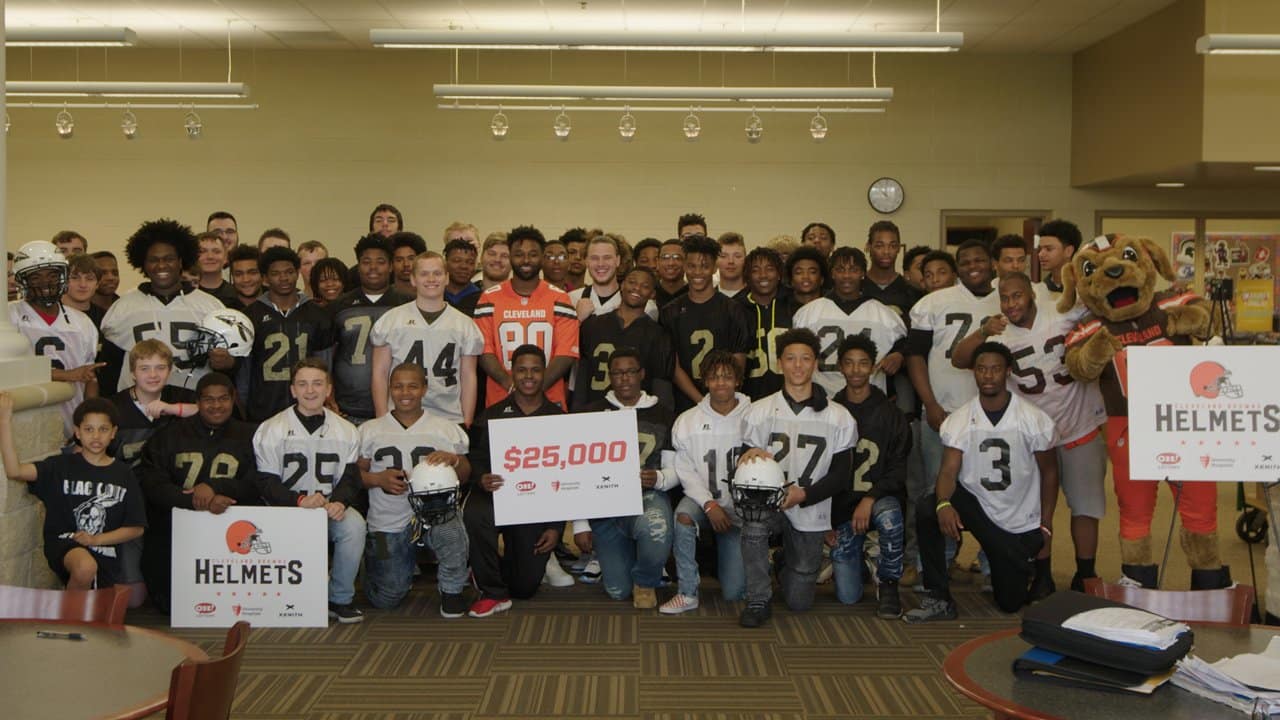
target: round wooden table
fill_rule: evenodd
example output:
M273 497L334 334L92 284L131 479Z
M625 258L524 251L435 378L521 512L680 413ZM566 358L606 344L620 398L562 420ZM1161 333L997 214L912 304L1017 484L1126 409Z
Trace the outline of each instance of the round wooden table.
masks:
M1167 683L1149 696L1066 686L1015 677L1011 663L1031 646L1018 637L1016 628L977 637L953 650L944 661L944 675L960 692L991 710L995 718L1023 718L1033 720L1059 720L1077 718L1092 720L1140 720L1147 717L1165 720L1210 720L1218 718L1240 720L1244 715L1230 707L1207 700ZM1260 626L1236 626L1193 622L1195 641L1192 653L1209 662L1242 653L1264 651L1271 638L1280 633L1280 628Z
M164 709L167 705L171 670L185 659L208 660L207 654L195 645L153 630L136 627L42 620L0 620L0 716L16 720L100 718L126 719L141 718ZM82 633L84 640L46 639L36 636L39 630Z

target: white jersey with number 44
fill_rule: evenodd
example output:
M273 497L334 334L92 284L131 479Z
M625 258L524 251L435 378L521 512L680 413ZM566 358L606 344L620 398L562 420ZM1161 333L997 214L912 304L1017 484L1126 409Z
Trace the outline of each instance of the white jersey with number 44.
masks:
M960 450L963 454L958 482L978 500L989 520L1009 533L1021 533L1037 528L1040 523L1040 472L1033 453L1053 448L1055 440L1055 427L1049 416L1015 393L997 424L993 425L976 397L949 415L941 427L940 434L943 446Z
M448 304L440 316L428 324L414 301L386 311L375 323L369 338L375 347L390 346L392 358L391 369L404 362L411 362L424 368L428 382L422 406L430 414L457 423L463 422L461 398L460 369L462 356L479 356L483 350L483 338L473 319Z

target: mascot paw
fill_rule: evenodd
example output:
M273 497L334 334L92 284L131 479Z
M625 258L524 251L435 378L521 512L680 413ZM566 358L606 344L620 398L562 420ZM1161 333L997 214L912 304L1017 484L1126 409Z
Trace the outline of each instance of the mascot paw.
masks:
M1211 327L1211 320L1209 308L1203 303L1197 303L1166 308L1167 320L1165 332L1170 336L1188 335L1199 338L1205 338L1210 335Z
M1122 343L1103 327L1080 347L1077 363L1081 375L1091 380L1099 377L1118 351L1124 347Z

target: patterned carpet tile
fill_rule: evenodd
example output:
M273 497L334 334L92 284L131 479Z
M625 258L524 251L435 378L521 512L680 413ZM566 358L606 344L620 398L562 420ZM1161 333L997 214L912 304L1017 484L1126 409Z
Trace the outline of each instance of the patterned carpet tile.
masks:
M752 643L777 640L770 626L750 633L737 625L740 608L732 606L715 610L704 608L676 616L663 616L655 613L638 615L639 636L645 641L672 642L686 641L694 638L707 639L725 643L742 642Z
M608 646L591 646L589 658L584 658L583 649L575 645L518 645L504 644L497 647L488 671L494 674L545 673L577 674L585 670L597 674L635 674L641 671L641 644L631 644Z
M803 710L795 683L785 678L771 679L756 677L746 677L738 679L704 678L665 678L643 677L640 681L640 703L646 712L688 713L735 713L778 712L795 713Z
M795 678L795 683L806 713L810 716L873 717L908 717L931 718L963 715L960 697L939 673L928 674L893 676L871 676L857 675L835 676L816 676Z
M317 698L323 694L333 678L328 674L277 673L242 673L239 679L234 707L236 716L257 714L276 716L308 713L313 707Z
M313 704L313 710L327 712L365 713L373 715L420 710L470 712L475 709L485 691L488 681L483 678L465 678L461 677L441 678L343 678L334 678Z
M508 620L504 617L477 619L466 617L446 620L434 611L420 616L406 616L399 614L367 613L365 622L350 627L358 628L363 640L367 642L390 642L419 640L469 642L498 642L503 640L508 633Z
M742 677L778 677L786 674L788 670L780 660L772 643L725 643L713 641L709 642L646 642L642 644L642 672L645 676L668 677L714 677L719 678Z
M343 677L473 677L487 673L494 654L493 643L467 642L469 643L418 641L414 642L365 642L348 655Z
M642 713L643 720L804 720L805 716L797 713L747 712L738 713L728 712L677 713Z
M905 624L900 620L884 620L873 617L859 617L846 614L833 614L776 612L773 620L780 645L787 646L836 645L849 646L902 645L907 641L904 632Z
M490 679L477 713L481 715L513 717L600 717L637 714L639 706L639 678L628 675L495 674ZM589 666L590 656L584 653L583 662Z
M778 649L778 656L789 674L794 676L821 675L891 675L934 672L940 667L931 655L919 646L867 645L848 646L828 645L786 646Z
M505 640L510 643L523 644L617 645L637 642L637 616L629 606L618 612L589 615L520 615L510 616L510 628Z
M361 643L322 643L310 645L259 642L257 631L253 629L244 657L242 672L251 673L262 672L277 673L283 670L316 674L340 674L345 669L353 655L365 646ZM214 657L221 655L223 642L219 640L208 652Z

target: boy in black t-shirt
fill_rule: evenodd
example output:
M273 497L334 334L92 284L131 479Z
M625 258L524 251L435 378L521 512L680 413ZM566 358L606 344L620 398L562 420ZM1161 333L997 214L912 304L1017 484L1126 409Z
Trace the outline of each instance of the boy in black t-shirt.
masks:
M77 454L56 455L33 464L19 462L12 435L13 397L7 393L0 393L0 452L7 477L29 483L28 489L45 503L44 551L50 567L70 589L81 590L114 585L118 567L116 546L141 536L146 524L144 504L137 482L128 465L112 458L107 449L115 435L117 423L115 406L105 399L92 398L79 405L73 415L74 431L83 451Z

